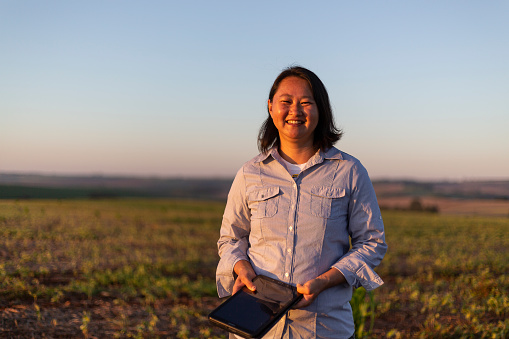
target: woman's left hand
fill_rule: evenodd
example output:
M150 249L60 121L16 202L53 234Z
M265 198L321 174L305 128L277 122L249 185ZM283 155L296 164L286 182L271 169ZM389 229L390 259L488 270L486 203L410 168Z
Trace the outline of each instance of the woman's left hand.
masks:
M335 268L331 268L330 270L314 279L308 281L302 285L297 283L297 292L303 294L303 298L293 307L295 308L303 308L309 306L316 298L321 292L329 288L346 282L346 280L341 272Z
M324 289L324 282L316 277L315 279L310 280L303 285L297 283L297 292L303 294L303 298L293 307L296 308L301 308L309 306Z

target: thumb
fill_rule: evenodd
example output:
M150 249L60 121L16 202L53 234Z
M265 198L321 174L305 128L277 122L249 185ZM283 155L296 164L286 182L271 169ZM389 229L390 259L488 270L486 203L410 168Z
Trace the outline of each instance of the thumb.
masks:
M256 290L256 286L254 284L251 279L247 278L242 280L244 281L243 282L246 287L250 290L254 292Z
M254 292L255 290L256 292L256 287L250 280L246 285L246 287L250 290Z

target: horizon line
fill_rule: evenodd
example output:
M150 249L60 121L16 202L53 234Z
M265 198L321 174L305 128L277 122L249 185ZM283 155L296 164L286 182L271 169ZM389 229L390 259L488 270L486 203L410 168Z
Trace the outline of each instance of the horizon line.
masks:
M171 175L147 174L93 173L69 173L26 171L5 171L0 170L0 176L28 176L51 177L78 178L93 178L116 179L160 180L172 180L176 179L185 180L233 180L234 174L230 176L220 175L189 175L177 174ZM478 177L450 178L445 177L439 178L430 178L416 177L408 175L400 176L377 176L371 177L371 182L400 182L404 181L419 182L505 182L509 181L509 176L505 177L494 176L492 177Z

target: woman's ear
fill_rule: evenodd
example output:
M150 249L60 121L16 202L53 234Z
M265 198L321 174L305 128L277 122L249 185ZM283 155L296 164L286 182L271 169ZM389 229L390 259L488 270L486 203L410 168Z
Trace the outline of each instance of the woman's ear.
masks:
M268 108L269 113L271 116L272 118L272 103L270 99L269 98L267 106Z

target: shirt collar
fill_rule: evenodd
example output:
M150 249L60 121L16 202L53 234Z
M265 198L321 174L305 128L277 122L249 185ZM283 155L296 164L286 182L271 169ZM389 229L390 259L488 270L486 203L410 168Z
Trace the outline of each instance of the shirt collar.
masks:
M311 157L309 163L313 165L319 163L323 162L324 159L337 160L343 160L343 157L340 151L334 147L330 147L327 151L323 152L322 150L317 151L317 153ZM277 146L273 146L268 152L259 154L254 161L258 163L264 161L270 157L276 159L280 158L277 148Z
M332 147L327 150L327 151L323 153L323 157L324 159L339 160L343 160L343 157L341 153L342 152L337 149L338 148Z
M273 155L274 152L277 153L277 147L272 147L269 151L265 153L261 153L257 156L255 157L254 162L257 163L265 161L269 156L271 156L275 159L275 155Z

